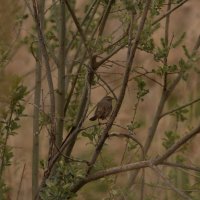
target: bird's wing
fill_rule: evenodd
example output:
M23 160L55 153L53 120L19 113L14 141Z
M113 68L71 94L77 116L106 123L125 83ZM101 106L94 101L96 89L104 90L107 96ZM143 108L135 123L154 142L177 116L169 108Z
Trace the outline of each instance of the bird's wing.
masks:
M104 119L108 117L112 110L112 104L108 103L109 104L106 104L104 108L105 110L105 111L102 117Z
M95 115L99 118L101 118L102 115L105 111L105 107L101 105L99 106L97 106L97 108L95 112Z

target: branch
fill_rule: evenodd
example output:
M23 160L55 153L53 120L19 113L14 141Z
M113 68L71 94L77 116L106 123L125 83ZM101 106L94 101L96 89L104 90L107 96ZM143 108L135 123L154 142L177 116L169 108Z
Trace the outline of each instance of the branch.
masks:
M166 178L158 167L152 165L151 168L156 174L161 177L167 186L168 186L175 192L184 199L188 200L192 200L190 197L183 192L178 189Z
M169 15L184 4L189 0L185 0L183 1L173 8L165 13L165 14L161 16L152 23L152 26L156 24L163 19Z
M198 49L199 49L200 45L200 35L199 35L195 44L193 50L192 54L195 55L196 54Z
M26 164L25 162L22 170L22 173L20 178L20 182L18 188L16 200L19 200L20 193L21 191L22 183L24 176L26 165Z
M87 74L85 86L82 97L78 113L75 124L71 129L67 137L65 138L60 147L59 152L56 153L52 158L49 165L48 170L51 171L54 165L60 156L62 152L66 149L66 155L69 157L75 142L78 134L80 131L80 127L81 127L86 115L89 105L90 86L94 76L94 71L91 69L96 67L96 59L94 56L91 60L90 66L88 70L89 71ZM66 104L65 107L66 109Z
M144 149L142 145L138 140L139 139L136 139L134 135L129 133L130 134L126 133L113 133L109 134L109 137L125 137L131 139L137 143L140 147L142 152L143 158L144 160L145 158Z
M123 48L124 48L126 44L124 44L118 47L108 55L104 58L98 62L97 63L98 67L99 66L103 64L114 55ZM122 37L118 39L121 40L125 38L125 35L122 35Z
M97 180L104 177L120 173L133 170L137 170L149 167L160 165L164 165L175 166L193 170L198 171L200 171L200 169L199 168L195 168L182 165L174 164L166 162L164 161L166 160L178 149L184 144L197 134L200 133L200 125L199 125L188 134L175 143L172 147L167 150L162 156L154 158L150 160L145 161L141 161L134 163L132 163L115 167L110 168L108 169L102 170L93 174L89 174L88 176L84 178L79 181L79 184L75 184L71 189L72 192L75 192L87 183L93 181ZM124 136L127 134L123 134ZM135 138L131 138L134 139L135 141Z
M163 15L157 19L152 23L152 26L156 24L163 19L169 15L184 4L189 0L185 0L179 4L172 9L167 12ZM107 60L110 58L120 50L123 48L124 48L125 45L123 45L119 47L105 58L99 62L99 65L101 65ZM121 37L124 38L124 37L125 36ZM199 39L200 41L200 36Z
M199 98L195 100L183 105L172 110L165 113L160 116L160 119L167 115L171 114L184 108L190 106L195 103L199 102L200 100L200 98Z
M39 159L40 161L39 155L39 151L40 147L39 143L40 143L39 137L40 129L39 121L41 100L41 96L42 76L42 54L39 41L38 43L37 41L37 49L36 54L35 56L33 51L32 50L32 54L34 57L36 62L35 71L35 80L34 101L33 120L33 131L32 150L32 197L34 197L37 193L38 186L39 182ZM44 12L45 2L44 0L40 0L39 3L39 15L41 26L42 32L44 29Z
M125 30L125 33L121 36L114 42L113 43L108 45L108 46L104 48L105 49L96 56L99 56L99 58L101 54L103 54L113 48L113 47L118 45L118 43L119 45L121 41L122 42L127 36L128 30L128 28L126 32ZM120 47L122 48L127 44L124 44ZM108 60L107 58L106 60Z
M129 79L129 75L132 67L133 58L134 58L137 47L139 42L140 36L144 26L146 18L151 2L151 0L147 0L147 1L142 18L138 28L138 30L136 34L135 41L132 46L130 51L130 55L128 59L126 71L125 70L122 86L118 100L118 101L110 118L100 138L94 153L90 162L90 166L87 171L87 174L89 174L100 153L105 141L108 136L108 133L111 128L114 121L118 113L122 103L125 93L127 84ZM81 179L74 185L72 191L75 192L79 190L84 184L84 179Z
M120 166L115 167L108 169L103 170L90 175L84 179L82 180L80 185L77 185L73 186L71 190L72 192L76 192L79 188L81 184L82 187L84 185L89 182L97 180L101 178L123 172L130 171L135 169L139 169L149 167L150 163L149 161L141 161L139 162L133 163Z
M198 172L200 172L200 167L187 166L187 165L175 163L167 162L162 162L161 165L169 166L179 168L186 169Z
M77 28L80 34L81 38L90 57L92 57L92 53L87 43L86 37L80 25L76 16L69 3L68 0L64 0L67 7L70 13Z
M60 0L60 6L59 4L60 12L60 17L59 30L60 28L59 35L59 62L57 74L58 78L57 85L57 118L58 116L56 127L56 142L57 146L60 146L62 142L63 137L64 121L63 122L64 117L65 95L65 89L66 85L65 76L65 51L66 41L65 43L66 37L65 39L66 31L66 26L65 28L66 20L66 13L64 0Z
M191 139L191 138L200 133L200 125L199 125L188 134L183 137L179 140L173 145L161 156L157 160L155 163L161 163L169 157L178 149L184 144Z
M121 90L119 95L118 102L117 102L112 114L102 134L95 151L92 157L91 162L91 166L92 167L88 168L88 173L89 173L97 159L99 154L108 135L109 130L110 130L115 119L120 109L122 102L124 98L125 93L129 78L130 73L132 66L132 64L138 44L139 44L140 36L142 32L146 19L147 14L151 3L151 0L147 0L142 18L137 31L134 43L130 50L130 55L128 58L127 67L125 71L123 81Z
M160 118L162 111L164 107L165 103L167 99L173 91L174 89L181 79L184 72L182 69L177 76L173 81L169 87L164 90L163 91L158 107L153 121L152 125L149 130L148 137L144 147L145 148L145 152L147 153L152 141L156 131ZM197 51L196 49L195 53Z
M82 57L77 70L77 73L71 84L71 88L69 92L68 96L65 103L64 111L64 115L66 115L66 112L75 88L75 86L77 82L79 73L86 58L87 52L85 49L82 54ZM94 0L91 4L89 9L81 23L81 28L87 20L91 11L93 11L91 15L92 15L91 18L88 23L85 29L85 35L87 35L88 34L89 26L96 12L100 2L100 0ZM68 67L67 72L67 74L71 72L75 63L76 63L76 59L79 54L80 56L80 49L82 45L82 43L79 43L79 45L77 49L76 53L74 56L72 64ZM74 41L78 33L78 31L75 33L74 33L72 38L68 45L67 44L66 51L66 56L72 45ZM66 91L68 91L69 81L68 77L67 79L66 77L67 82L66 83ZM92 38L91 39L92 41Z
M92 16L93 18L94 16L95 14L99 5L100 1L101 0L94 0L90 5L90 7L89 7L87 12L82 21L80 25L82 27L88 19L89 15L90 15L91 11L93 11ZM78 31L76 31L73 35L71 40L67 46L66 49L66 54L67 56L68 52L70 49L72 45L78 34ZM87 31L90 23L89 22L86 28L85 33L86 35L87 33ZM92 18L90 19L91 21L92 19ZM96 7L95 5L96 3Z
M160 117L166 101L169 96L172 92L181 79L184 72L185 71L181 71L178 75L174 80L170 86L164 90L163 91L163 92L154 117L153 120L152 124L149 130L147 139L144 146L145 154L147 153L153 140L153 138L155 134L159 123ZM197 51L200 46L200 37L198 37L198 39L193 49L193 54L195 55ZM133 183L138 173L139 172L137 172L133 174L133 175L130 179L128 186L131 186Z
M74 78L71 83L71 87L69 92L67 96L67 99L65 100L64 111L64 118L66 115L66 113L71 99L74 92L75 88L78 78L79 74L81 70L82 64L82 62L81 62L78 67L77 71L74 77Z
M147 153L149 149L151 144L157 128L159 121L160 117L160 113L161 114L164 107L165 101L166 101L166 97L165 93L162 93L162 95L160 99L160 102L159 103L154 117L153 120L151 127L150 126L148 134L144 147L145 151L145 155Z
M82 97L75 123L74 128L73 126L72 130L77 128L78 126L80 130L80 128L82 124L85 119L86 114L88 110L89 105L89 101L91 84L94 78L96 71L100 66L96 61L96 56L94 56L90 55L90 64L88 68L88 73L86 79L85 86L84 88ZM73 134L73 138L72 136L70 140L70 143L64 147L68 147L66 149L66 153L68 156L70 155L74 145L79 131L76 131L76 134L71 132L68 134ZM67 103L69 102L68 100L65 107L65 111L67 107ZM64 142L65 143L68 138L69 137L67 137ZM95 32L96 31L92 32L95 33Z
M115 0L109 0L108 5L107 3L107 7L103 15L101 22L99 26L99 36L101 36L105 27L106 22L108 18L108 16L111 10L112 6L115 2Z
M49 58L46 47L44 39L44 37L43 33L41 29L41 25L38 14L38 7L37 2L36 0L32 0L34 12L34 16L38 33L39 40L40 44L41 52L44 58L46 70L47 75L48 87L49 85L50 101L51 105L50 108L51 122L54 123L55 113L55 102L54 89L53 82L51 74L51 68L49 62Z
M110 92L111 94L112 92L112 94L116 101L117 101L117 97L113 90L105 80L99 75L95 72L96 76L104 83Z

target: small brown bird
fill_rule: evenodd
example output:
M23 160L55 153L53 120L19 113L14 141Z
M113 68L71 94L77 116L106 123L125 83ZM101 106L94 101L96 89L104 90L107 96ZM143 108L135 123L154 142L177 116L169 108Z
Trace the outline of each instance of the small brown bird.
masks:
M97 119L101 119L103 120L107 118L111 112L112 110L112 100L113 98L109 96L105 96L97 105L97 107L95 111L94 116L90 118L91 121L95 121Z

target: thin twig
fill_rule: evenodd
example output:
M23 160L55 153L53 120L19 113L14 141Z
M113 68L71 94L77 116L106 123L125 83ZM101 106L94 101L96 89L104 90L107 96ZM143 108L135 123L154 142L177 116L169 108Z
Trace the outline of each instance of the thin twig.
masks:
M96 73L95 73L100 80L105 84L108 89L109 89L110 93L112 93L112 94L116 101L117 101L117 97L113 90L109 85L101 76Z
M53 145L55 146L57 151L59 152L62 157L67 158L67 160L71 160L69 161L74 162L84 163L88 165L89 165L89 161L86 160L76 159L69 156L64 155L60 150L56 143Z
M51 112L51 117L52 123L54 123L55 111L55 103L54 88L52 79L51 70L49 62L49 58L46 47L42 30L41 31L41 26L38 14L38 7L37 2L36 0L32 0L34 12L34 16L37 28L39 39L40 44L41 48L41 51L43 55L45 63L47 76L48 83L50 94L51 107L50 105Z
M152 166L149 167L159 176L163 179L164 183L180 196L184 199L187 200L192 200L190 197L183 192L178 189L166 178L158 167L152 165Z
M65 91L66 86L65 75L65 61L66 57L65 56L66 43L65 39L66 41L65 35L66 37L66 26L65 28L66 20L66 12L64 0L61 0L60 3L59 7L60 9L60 19L59 26L60 30L59 35L59 63L57 73L58 77L57 86L57 94L56 92L57 98L57 107L56 105L57 111L57 119L58 117L56 124L56 144L60 146L62 142L63 137L64 123L63 119L65 115L64 113L65 99L65 95L66 89Z
M128 171L145 168L153 166L162 165L171 165L167 162L165 162L175 151L197 134L200 133L200 125L199 125L188 134L179 140L161 156L149 160L136 162L136 163L125 164L125 165L114 167L96 172L93 174L88 175L87 177L83 178L79 186L80 187L81 187L87 183L92 181L100 179L100 178ZM198 169L190 167L184 166L177 166L180 167L197 171L199 171ZM76 192L77 190L77 185L73 185L75 186L72 186L71 191Z
M162 165L169 166L179 168L186 169L198 172L200 172L200 167L195 167L182 164L177 163L165 162L166 161L162 162L161 166Z
M196 135L200 133L200 125L198 125L198 126L191 131L191 132L180 139L173 145L161 156L159 156L161 157L157 159L156 163L161 163L163 162L169 157L177 150L182 146L188 141Z
M195 103L199 102L200 100L200 98L197 99L192 101L188 103L176 108L164 113L160 116L160 119L167 115L171 114L180 110L182 110L182 109L192 105Z
M20 193L23 179L24 177L25 167L26 169L26 164L25 162L23 167L21 176L20 181L18 188L16 200L19 200Z
M88 10L81 23L80 22L81 27L83 26L88 19L89 15L93 9L93 12L90 20L87 25L85 32L85 34L86 34L90 24L96 12L100 2L100 0L94 0L91 4L89 8L88 9ZM73 43L77 36L79 31L77 30L73 35L71 41L69 43L66 48L66 54L67 56L68 52L70 49Z
M134 135L130 133L131 134L125 133L117 133L111 132L113 133L110 133L108 137L125 137L131 139L137 143L140 147L142 152L143 158L144 161L145 159L144 149L142 145L139 141L140 140L136 139Z
M102 17L102 19L99 25L99 34L97 35L101 36L105 27L106 21L107 23L108 16L111 10L113 3L114 5L115 0L109 0L109 1L106 8L104 13Z
M189 0L185 0L181 2L176 6L170 10L165 13L165 14L161 16L152 23L152 26L156 24L163 19L169 15L184 4Z
M70 13L77 28L80 34L80 35L85 47L86 48L88 53L90 57L92 57L92 53L89 46L88 45L85 34L84 33L80 25L76 16L69 3L67 0L64 0L67 7Z
M108 169L102 170L93 174L91 174L85 178L81 184L82 186L87 183L92 181L100 179L100 178L112 175L119 173L120 173L137 169L141 169L144 168L149 167L150 163L149 161L139 161L139 162L127 164L121 166L113 167ZM76 191L77 189L78 188L74 187L73 186L72 191Z
M92 157L91 162L91 166L88 170L87 172L88 174L91 170L99 154L108 135L108 132L112 126L113 123L119 111L125 94L126 88L129 78L130 72L132 67L132 63L135 55L141 34L142 31L145 23L147 14L151 3L151 0L147 0L142 18L140 23L138 29L137 33L135 37L135 40L132 47L131 46L130 55L128 58L126 72L125 70L123 81L121 90L119 96L118 100L111 116L107 124L107 125L102 134L96 149Z

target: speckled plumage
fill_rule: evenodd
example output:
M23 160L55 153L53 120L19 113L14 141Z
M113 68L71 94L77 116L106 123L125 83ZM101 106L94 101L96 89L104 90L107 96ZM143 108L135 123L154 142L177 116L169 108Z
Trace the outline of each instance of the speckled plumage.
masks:
M100 101L97 105L97 107L95 111L94 116L90 118L91 121L95 121L97 119L101 119L103 120L107 118L111 112L112 110L112 100L113 98L109 96L105 96L104 98L100 100Z

